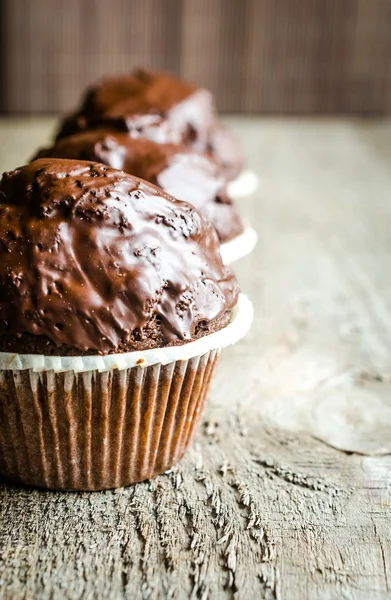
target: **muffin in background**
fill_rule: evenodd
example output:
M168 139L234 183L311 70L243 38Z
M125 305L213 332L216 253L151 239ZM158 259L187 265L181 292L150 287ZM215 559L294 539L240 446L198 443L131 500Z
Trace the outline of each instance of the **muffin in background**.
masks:
M78 109L73 113L64 119L57 134L57 140L83 130L99 128L108 128L126 132L133 137L144 137L160 142L186 143L202 150L206 147L209 130L214 122L214 107L211 94L206 90L198 88L169 74L145 69L136 69L134 72L118 76L105 78L88 88Z
M130 137L125 133L98 129L81 132L59 140L51 147L40 149L34 158L52 157L96 161L124 171L159 186L165 191L177 199L185 200L196 207L212 224L216 230L221 243L227 242L243 233L244 227L233 201L228 195L226 183L222 168L210 155L198 153L182 144L159 144L147 139Z
M206 90L192 85L183 80L166 73L145 69L137 69L131 73L102 79L87 89L79 107L62 121L56 137L57 140L81 131L100 128L125 132L132 137L141 137L150 139L159 143L182 143L200 152L210 152L223 169L225 177L230 180L236 177L243 168L243 158L240 146L233 134L218 124L212 95Z
M0 183L0 474L16 481L52 489L97 490L123 486L162 473L181 457L192 437L201 414L220 348L242 338L251 321L251 306L241 299L233 272L222 264L217 236L212 226L191 205L175 200L154 186L98 163L43 158L5 175Z

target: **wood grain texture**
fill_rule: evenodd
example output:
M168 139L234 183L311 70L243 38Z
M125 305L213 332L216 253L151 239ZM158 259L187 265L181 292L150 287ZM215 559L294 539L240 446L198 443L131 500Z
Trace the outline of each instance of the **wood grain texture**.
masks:
M27 3L23 0L2 0L0 4L2 27L0 68L2 72L1 109L9 113L43 113L70 110L77 102L86 85L103 75L125 72L136 66L149 66L165 69L211 89L220 111L253 114L389 114L391 110L391 35L391 3L385 0L292 0L288 2L271 0L113 0L37 0Z
M167 598L312 600L340 598L386 600L391 596L391 515L390 396L391 260L390 246L391 122L236 119L230 121L244 142L251 165L261 180L259 194L240 203L241 209L259 231L260 241L254 255L236 264L242 287L253 299L257 317L251 332L243 342L224 351L210 397L208 409L196 442L178 466L152 481L117 491L92 494L62 494L18 488L2 481L0 488L0 599L88 599L154 599ZM0 121L0 167L9 169L23 162L50 132L54 123L49 119L31 120Z

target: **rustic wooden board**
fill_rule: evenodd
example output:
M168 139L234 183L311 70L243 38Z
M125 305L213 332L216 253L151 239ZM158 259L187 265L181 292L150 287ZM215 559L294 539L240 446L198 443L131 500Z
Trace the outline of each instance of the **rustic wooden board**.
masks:
M4 482L0 486L0 599L176 598L377 599L391 598L391 399L390 395L391 353L391 211L390 198L391 124L344 121L285 121L233 120L246 145L251 165L260 176L261 186L256 198L241 201L241 208L259 230L260 242L254 255L236 265L243 288L253 298L257 317L252 332L243 342L223 354L202 428L192 449L176 468L152 481L113 492L90 494L64 494L17 488ZM7 170L23 162L46 137L52 124L51 120L0 122L0 166Z

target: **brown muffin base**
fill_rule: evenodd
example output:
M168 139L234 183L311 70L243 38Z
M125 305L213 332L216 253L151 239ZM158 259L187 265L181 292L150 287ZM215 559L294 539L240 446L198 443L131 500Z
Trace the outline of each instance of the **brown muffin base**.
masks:
M46 372L36 373L31 370L11 371L0 371L0 474L16 482L55 490L99 490L121 487L152 477L165 471L181 458L193 436L203 410L210 383L220 352L215 350L186 361L177 361L164 366L159 364L147 367L135 367L119 371L75 373L71 371L63 373Z
M78 356L93 355L100 354L95 350L80 350L79 348L67 345L58 346L51 340L45 336L38 336L28 333L24 333L19 336L4 333L0 335L0 352L5 352L23 354L36 354L50 356ZM161 331L158 323L153 322L143 332L133 332L129 340L117 347L111 349L108 354L122 353L134 351L142 351L155 348L168 347L164 344ZM190 340L178 340L177 343L169 344L169 346L177 346L185 344L210 334L221 329L227 325L231 319L232 311L226 311L224 314L210 322L201 322L197 325L194 337Z

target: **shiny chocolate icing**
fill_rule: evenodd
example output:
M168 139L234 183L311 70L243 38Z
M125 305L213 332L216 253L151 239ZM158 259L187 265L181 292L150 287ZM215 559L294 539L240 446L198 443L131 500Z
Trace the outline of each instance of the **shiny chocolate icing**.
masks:
M244 165L244 160L240 146L234 134L229 129L218 124L216 124L209 132L207 149L214 157L221 167L224 175L227 180L232 180L236 178L242 170Z
M220 327L225 323L238 298L238 286L233 272L222 264L217 236L212 226L189 204L175 200L154 186L136 178L98 163L48 158L38 160L4 175L0 183L0 350L20 351L24 341L41 340L52 351L53 345L59 354L118 352L184 343ZM46 350L38 344L40 353Z
M63 120L56 139L67 136L82 130L100 127L113 128L119 131L125 131L133 137L146 137L160 143L169 142L183 142L194 145L200 149L205 149L209 130L214 121L214 108L211 95L207 90L197 88L168 74L144 69L138 69L132 73L104 79L88 89L79 109Z
M222 169L210 155L197 153L184 145L166 144L159 144L147 139L129 137L127 133L111 132L97 129L83 132L58 140L52 147L41 149L35 157L50 157L93 160L127 172L161 187L168 193L176 198L189 202L202 212L214 226L222 243L239 235L244 229L234 204L227 194L225 178Z

